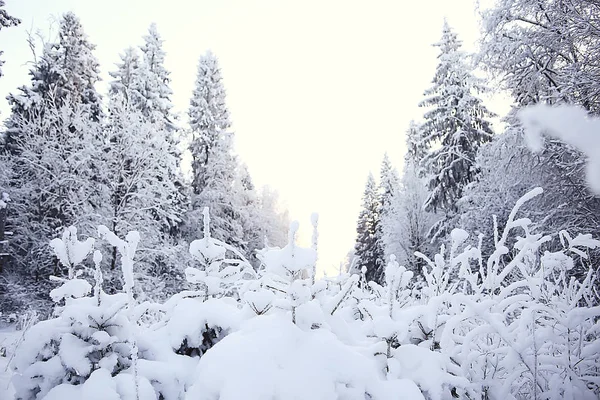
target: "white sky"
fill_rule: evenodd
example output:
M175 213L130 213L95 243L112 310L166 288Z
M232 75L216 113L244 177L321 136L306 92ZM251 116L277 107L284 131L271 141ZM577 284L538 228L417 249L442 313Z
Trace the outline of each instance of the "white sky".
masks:
M24 20L21 26L0 31L0 49L4 50L4 77L0 79L0 112L7 117L8 108L4 97L18 86L29 82L27 62L33 58L25 40L27 30L47 32L64 11L74 11L80 18L86 32L97 47L96 55L100 62L103 81L98 89L103 93L119 54L126 47L140 45L150 23L156 21L167 54L166 66L171 72L174 108L183 115L188 106L200 54L210 47L220 60L236 137L236 149L242 161L246 162L256 185L267 184L277 190L293 218L301 222L301 241L310 237L310 213L320 213L319 268L333 273L354 243L357 216L367 175L371 170L377 177L383 154L387 151L393 163L401 170L405 151L404 133L411 119L419 119L424 111L416 106L434 75L437 51L430 45L440 39L443 20L445 16L464 42L466 50L473 50L478 34L478 20L473 0L386 1L322 0L283 1L279 0L168 0L6 0L6 11Z

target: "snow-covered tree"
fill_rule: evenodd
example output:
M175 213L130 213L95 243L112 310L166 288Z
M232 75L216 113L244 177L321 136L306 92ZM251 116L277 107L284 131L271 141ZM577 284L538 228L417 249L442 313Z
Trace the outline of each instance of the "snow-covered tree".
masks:
M101 152L99 121L102 115L100 97L93 86L98 80L98 63L92 53L95 46L89 42L77 17L69 12L61 17L57 42L46 44L40 59L30 68L31 85L21 87L18 94L11 94L8 99L13 109L7 123L2 164L2 191L7 192L13 201L8 211L6 225L14 234L10 247L11 259L9 273L17 273L31 288L43 291L50 273L60 274L60 267L52 261L42 238L52 236L63 227L76 223L85 235L98 222L98 215L95 210L101 203L99 195L102 189L98 162ZM37 304L32 297L31 304Z
M175 129L175 121L171 110L173 106L171 102L172 91L169 85L170 81L169 74L164 65L165 55L163 48L163 41L158 32L156 24L152 23L149 28L148 34L144 36L144 43L141 47L142 57L142 65L140 73L141 82L135 85L141 96L139 106L144 116L154 122L162 122L166 125L168 129Z
M599 5L588 1L552 1L516 0L497 2L483 13L483 36L480 59L491 75L496 76L501 87L509 92L519 107L540 103L553 104L567 103L576 104L593 114L600 112L600 88L598 54L600 47L600 31L597 27ZM586 187L584 157L581 151L551 138L542 151L534 156L525 150L519 121L509 114L506 136L492 145L487 155L481 162L487 176L482 178L481 191L476 184L470 190L468 206L476 212L468 214L475 218L481 208L493 209L500 224L511 208L500 205L517 197L532 186L542 186L547 192L526 205L529 213L543 215L543 227L552 232L566 229L573 233L598 232L598 198ZM500 182L497 188L492 187L494 181Z
M423 178L419 176L418 170L414 163L406 162L401 182L401 187L396 205L397 209L397 239L400 250L397 255L399 262L407 267L418 278L422 277L423 260L415 256L415 252L426 254L431 254L435 246L431 242L427 235L431 229L440 218L438 214L424 210L423 205L429 195Z
M92 52L96 48L89 41L78 18L73 13L69 12L61 16L58 41L54 43L47 43L39 60L35 62L30 71L31 85L20 87L18 94L9 94L8 99L13 111L6 124L7 128L5 140L5 146L12 152L11 146L15 136L19 136L19 125L24 118L36 119L39 115L43 115L47 107L60 107L64 104L69 104L88 114L91 121L98 122L102 115L101 98L94 86L99 80L99 64Z
M550 232L559 232L565 230L574 234L592 233L596 236L599 232L600 199L586 187L583 162L572 149L560 144L549 142L550 147L535 155L527 148L521 126L509 126L506 131L482 147L477 158L477 165L480 172L478 180L467 187L459 204L460 214L460 226L473 233L484 235L482 250L486 256L494 247L493 225L502 229L515 202L532 187L541 186L546 191L525 204L522 209L537 223L532 227ZM555 234L552 241L544 245L554 251L563 247ZM587 271L575 270L569 272L580 276ZM597 256L597 251L593 249L592 254L594 262ZM517 237L510 236L509 243Z
M232 127L229 117L229 112L226 105L226 95L218 62L215 56L209 51L200 58L195 86L188 111L193 138L191 148L193 159L192 163L193 175L193 191L198 194L206 184L203 172L210 158L210 150L220 141L222 136Z
M528 105L540 102L553 104L559 102L575 103L594 113L600 112L600 81L598 76L600 47L600 33L597 2L583 0L551 0L543 2L536 0L501 0L493 3L492 7L483 11L481 58L482 63L512 95L518 105Z
M105 141L102 156L102 176L105 187L105 200L99 208L104 218L103 222L117 235L124 235L128 232L134 230L143 234L142 248L155 250L139 252L140 279L147 281L141 287L147 294L162 297L177 290L173 286L177 281L182 282L183 267L175 257L176 243L170 232L182 222L184 210L179 201L177 184L171 178L178 167L178 160L173 156L172 145L168 138L170 133L161 122L155 123L148 120L135 106L130 104L120 94L115 97L111 97L108 120L104 129ZM117 265L117 251L114 247L112 256L107 258L112 271ZM109 281L110 289L114 289L113 283Z
M211 229L213 237L239 247L245 247L243 230L236 203L238 199L236 195L237 161L232 152L233 134L230 130L229 114L225 102L225 92L217 59L210 51L200 58L196 83L189 109L190 126L193 137L190 146L192 158L192 210L188 217L188 224L193 236L198 237L201 211L205 207L209 207L211 214Z
M265 239L272 246L277 246L282 245L281 240L275 241L273 240L275 232L269 232L268 228L281 230L281 227L274 226L269 219L275 218L278 212L263 207L261 203L261 198L257 192L246 165L241 163L238 169L236 181L236 185L234 193L237 198L237 206L241 220L245 246L244 250L248 258L256 268L258 265L259 261L256 257L256 251L262 249L265 245Z
M406 139L405 139L407 151L405 155L405 163L410 163L414 165L414 167L418 169L418 175L423 176L425 172L422 170L423 166L423 162L428 152L428 145L423 136L424 132L414 120L410 120L409 127L406 133Z
M422 139L419 126L412 120L406 135L406 143L407 151L402 175L396 200L394 204L395 216L395 239L399 249L396 256L401 265L406 266L408 270L412 272L417 279L422 279L422 268L425 264L421 258L415 256L415 251L424 254L432 254L434 247L426 235L439 219L439 215L433 212L426 211L423 207L429 195L426 185L426 180L423 176L423 171L420 164L427 152L427 148Z
M5 4L5 0L0 0L0 30L3 28L16 26L20 24L21 20L13 16L9 15L5 9L4 10ZM3 77L2 68L1 68L4 63L4 61L0 59L0 77ZM0 49L0 57L3 53Z
M280 202L279 197L277 192L265 185L260 192L260 204L262 219L262 223L269 245L281 247L285 245L287 238L286 233L290 224L288 212Z
M380 190L380 222L378 227L380 232L378 234L381 239L384 250L385 260L388 260L392 254L398 256L400 249L398 238L398 220L397 207L398 197L400 193L400 179L396 170L392 165L386 153L382 162L380 173L379 192Z
M475 174L474 163L477 150L481 144L491 140L492 130L488 120L492 115L475 94L485 90L482 82L473 75L466 62L466 55L460 50L461 42L446 22L444 23L442 39L434 45L440 49L439 61L431 88L425 91L425 98L419 105L428 108L424 116L425 122L420 126L425 143L429 148L429 152L423 161L424 168L429 178L430 195L425 204L427 210L441 210L453 214L456 210L456 203L461 197L464 186L473 181Z
M23 282L28 282L29 290L35 297L30 299L32 305L36 305L35 296L43 296L50 274L61 276L61 267L52 260L44 238L52 237L68 225L77 224L83 234L89 234L99 222L98 208L102 206L101 192L103 188L97 161L101 159L102 144L99 140L99 125L90 122L88 108L80 103L71 104L62 100L60 107L47 102L42 112L28 112L26 117L17 114L12 116L12 123L19 131L19 136L12 141L13 152L2 156L2 181L7 182L11 200L11 206L8 210L7 226L13 233L10 243L11 257L9 269L20 275Z
M117 70L109 73L114 80L110 82L109 93L111 97L122 96L131 107L136 107L143 103L140 90L142 83L142 67L139 56L135 48L129 46L120 56L122 62L117 64Z
M351 272L356 273L362 269L362 267L366 267L366 277L367 281L373 281L380 284L384 281L385 257L382 239L380 235L381 231L379 227L381 220L381 202L378 187L372 174L369 174L366 184L362 200L362 205L357 224L357 237L355 245L355 261L352 262L357 270Z

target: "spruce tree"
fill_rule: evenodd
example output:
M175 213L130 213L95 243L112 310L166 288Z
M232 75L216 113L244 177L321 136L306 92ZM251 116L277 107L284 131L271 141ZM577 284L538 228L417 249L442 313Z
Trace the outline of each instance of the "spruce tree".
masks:
M385 265L383 245L380 236L380 227L379 229L381 208L380 197L378 191L378 187L372 174L369 174L363 196L363 201L362 208L359 214L357 226L357 237L355 245L355 259L353 262L360 272L361 267L366 267L366 277L368 281L373 281L383 285L384 277Z
M211 218L211 231L214 237L237 247L246 249L243 230L236 205L236 177L237 161L232 152L232 144L233 134L230 130L229 114L225 101L225 92L217 59L210 51L200 58L196 83L190 103L189 115L192 138L190 149L192 156L192 202L189 217L189 234L193 237L200 237L201 214L204 207L209 207Z
M141 285L141 289L152 297L163 297L178 290L177 284L182 281L183 269L179 264L177 242L171 235L172 227L179 225L182 220L184 210L180 202L177 182L172 179L173 171L177 170L179 160L172 155L172 144L168 138L170 133L161 122L151 122L133 105L129 104L120 93L110 99L108 121L104 128L106 142L103 154L103 181L106 186L106 194L102 212L104 217L103 224L109 227L115 234L124 236L129 231L138 231L142 236L141 247L155 250L139 252L140 278L146 283ZM109 259L110 270L114 271L117 264L117 249L113 248ZM108 287L113 290L121 286L110 280L116 276L114 272L107 275Z
M413 120L409 122L409 127L406 133L406 145L407 151L405 155L405 164L413 164L419 171L417 172L422 176L424 172L421 167L424 160L428 152L428 148L423 137L423 131L418 123Z
M7 129L5 141L6 148L12 152L11 146L15 136L19 136L19 124L24 120L35 119L44 114L46 107L60 108L67 103L72 107L76 107L88 115L91 121L98 122L102 118L101 98L94 86L99 80L99 64L92 52L96 47L89 42L79 20L74 13L68 12L61 17L59 31L59 40L55 43L46 44L39 61L34 64L30 71L31 85L20 87L18 94L9 94L8 99L13 112L6 123Z
M267 236L265 216L262 215L260 200L246 165L241 163L238 168L236 183L235 194L237 198L237 209L240 215L243 233L243 240L246 246L245 251L249 259L255 268L258 267L258 260L256 257L256 251L264 248L265 237Z
M142 67L140 59L135 48L129 46L120 57L122 62L117 64L117 70L109 73L114 79L110 84L109 91L110 96L114 98L120 95L125 99L126 103L134 107L139 106L142 102L142 95L140 91L142 83Z
M143 65L140 72L141 80L136 86L141 96L139 106L144 116L148 118L153 122L161 121L165 123L166 127L171 130L176 129L174 117L171 112L173 106L171 100L172 91L169 85L170 81L169 74L164 65L165 55L163 48L163 41L160 36L155 23L149 26L148 34L144 36L144 43L141 48Z
M385 260L388 260L392 254L398 256L399 252L398 233L397 206L399 191L399 177L397 171L393 167L386 153L382 162L380 174L380 183L379 187L380 195L380 201L381 205L379 231L378 235L382 242L384 248Z
M461 197L464 187L474 180L475 174L474 164L477 151L480 145L492 139L492 129L488 119L494 115L481 103L483 101L475 95L486 90L481 81L472 74L465 60L465 54L460 50L461 42L445 21L441 41L434 45L440 49L439 61L431 88L425 91L426 98L419 105L428 108L424 116L425 120L421 127L424 143L430 150L422 162L426 173L429 177L428 185L430 194L424 205L427 210L442 210L448 214L456 213L456 203Z
M265 248L265 239L269 246L277 246L282 247L286 244L289 222L284 214L277 209L276 199L266 190L259 194L256 189L246 165L241 163L238 168L234 193L236 206L241 221L245 248L240 249L247 253L247 257L256 269L259 265L256 251Z

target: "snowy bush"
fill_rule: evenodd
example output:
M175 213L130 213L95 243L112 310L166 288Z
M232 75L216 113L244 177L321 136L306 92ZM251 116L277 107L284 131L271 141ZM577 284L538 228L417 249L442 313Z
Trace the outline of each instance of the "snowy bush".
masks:
M452 230L450 245L432 258L422 254L424 282L416 289L412 273L398 263L392 254L386 266L384 286L365 280L365 276L342 274L336 277L315 279L318 234L315 216L312 247L301 247L296 242L297 223L292 223L286 247L267 247L257 253L262 266L256 272L238 250L228 244L211 237L208 210L204 210L204 236L190 244L190 252L197 264L185 272L192 289L180 292L161 304L135 299L133 274L139 234L131 232L123 240L106 228L100 226L98 238L80 241L74 228L67 229L62 238L50 242L58 258L70 273L51 294L57 305L54 318L38 323L29 330L14 363L14 384L18 399L250 399L277 398L396 399L498 398L590 399L599 396L597 362L600 353L600 311L592 268L581 282L569 276L568 271L586 260L586 250L600 245L589 235L570 236L566 231L559 234L565 249L553 253L543 249L549 237L532 231L532 221L517 216L522 205L542 192L536 188L516 203L503 232L496 234L495 251L485 260L479 248L468 245L468 233L458 229ZM93 247L101 239L116 247L120 255L125 292L111 295L102 292L101 253ZM511 252L506 243L510 233L518 238ZM94 272L84 262L93 252ZM85 276L94 276L94 287L85 280Z
M454 259L461 259L458 283L464 290L453 294L447 289L437 297L445 297L442 301L429 300L429 304L445 303L448 307L443 314L443 328L439 336L441 352L449 355L456 364L460 365L470 383L468 392L477 397L488 398L595 398L599 395L597 366L598 350L598 319L600 315L597 294L593 289L593 272L591 268L583 281L579 282L574 278L568 279L568 271L578 262L584 262L586 249L597 247L600 243L587 235L581 235L572 240L566 232L561 233L565 247L563 251L553 252L543 251L543 245L550 240L549 236L531 232L532 222L526 218L517 218L519 207L541 193L539 188L531 191L518 201L509 217L504 231L497 235L496 249L486 261L481 259L479 250L468 247ZM521 230L511 256L505 243L511 230ZM476 264L471 268L463 268L472 262Z
M56 309L57 317L37 323L26 333L25 340L14 364L15 372L14 382L17 398L24 399L99 398L118 398L130 391L128 383L132 375L122 375L121 371L135 369L136 354L135 341L131 341L133 325L128 318L132 304L128 292L109 296L102 291L102 276L99 265L101 260L99 253L94 254L96 269L94 291L88 282L79 278L75 269L91 252L94 242L91 238L83 242L77 240L75 228L68 228L61 239L54 239L51 244L57 257L69 270L69 279L63 280L61 286L50 293L55 303L65 301L65 305ZM142 392L152 390L148 380L136 380L136 390ZM126 257L127 249L123 248Z

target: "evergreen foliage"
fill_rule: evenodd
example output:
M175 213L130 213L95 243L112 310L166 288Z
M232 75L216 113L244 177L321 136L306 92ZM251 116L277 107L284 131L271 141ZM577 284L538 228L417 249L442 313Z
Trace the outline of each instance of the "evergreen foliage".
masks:
M362 200L362 205L357 224L357 237L355 247L355 259L353 263L358 270L353 272L359 272L364 266L366 269L366 280L383 284L385 265L385 257L383 245L381 237L380 219L381 215L381 199L379 193L378 187L372 174L369 174L366 184Z
M464 53L460 52L461 42L445 21L441 41L435 44L440 50L439 61L431 88L425 91L426 98L419 105L428 108L424 116L425 120L420 128L424 143L430 149L422 162L425 171L429 178L430 195L425 204L427 210L442 210L448 213L456 212L456 202L461 198L464 187L474 180L476 172L474 166L477 149L481 144L491 140L492 132L488 118L494 116L482 103L475 92L485 91L482 81L475 78L467 66Z
M196 83L189 109L190 125L193 137L190 147L192 158L192 197L191 212L188 217L190 226L198 226L202 209L207 206L211 211L213 237L245 249L244 231L235 202L237 160L232 151L233 134L230 130L229 114L225 101L225 91L217 59L210 51L200 58ZM197 227L195 237L199 236Z

